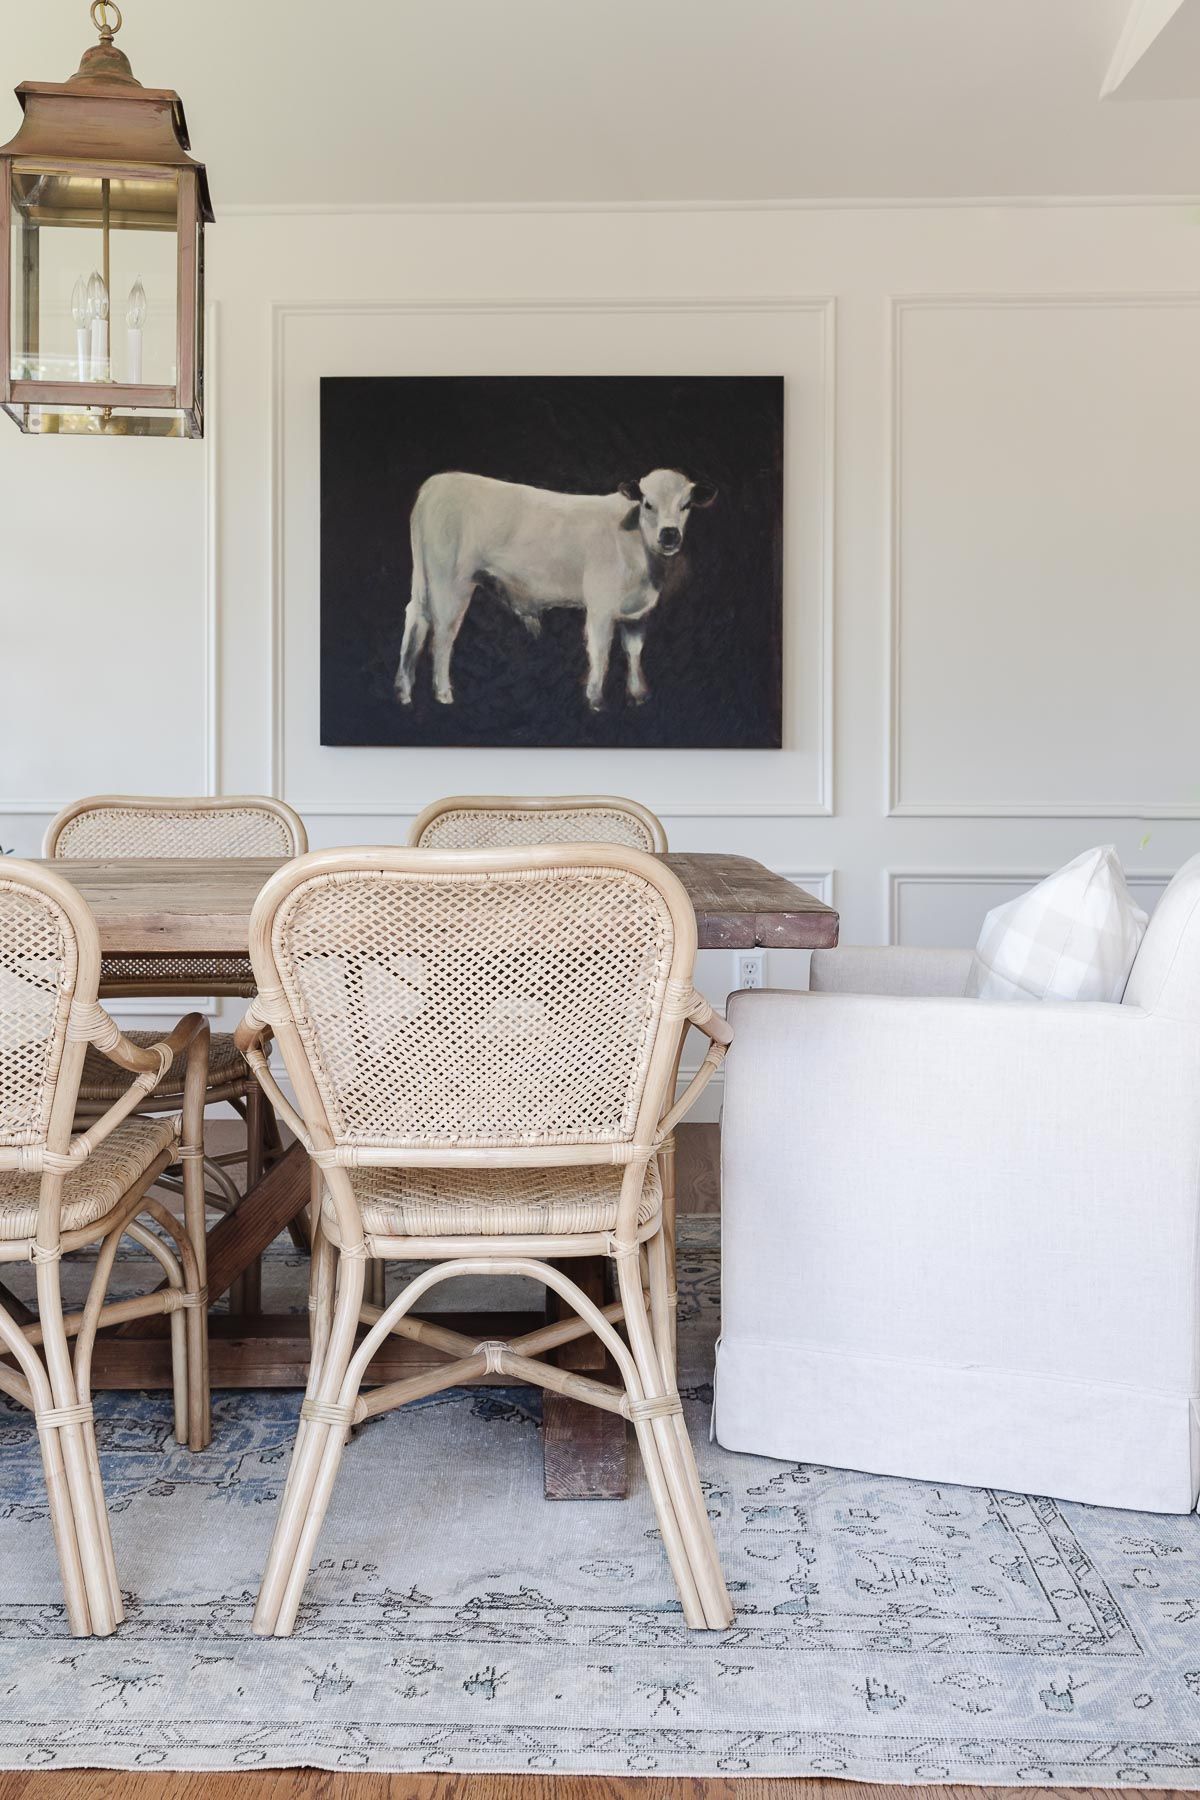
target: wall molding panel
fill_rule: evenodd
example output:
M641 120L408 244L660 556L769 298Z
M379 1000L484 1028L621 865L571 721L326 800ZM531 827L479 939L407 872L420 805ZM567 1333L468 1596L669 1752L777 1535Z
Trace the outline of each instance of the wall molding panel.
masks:
M999 886L1012 886L1014 897L1046 878L1059 864L1048 863L1035 867L964 868L960 867L885 869L884 874L886 901L886 942L890 945L902 944L903 906L905 893L912 890L936 888L951 889L993 889ZM1139 903L1148 909L1159 896L1150 890L1162 890L1176 871L1172 869L1126 869L1126 880ZM977 924L982 925L985 908L981 904Z
M1140 801L1128 796L1085 795L1048 803L1021 796L1003 800L944 801L905 794L902 746L904 695L904 602L902 568L904 517L904 389L905 321L919 313L1101 312L1106 311L1148 313L1200 308L1200 290L1186 289L1138 292L1121 290L1016 292L993 290L973 292L923 292L890 295L887 303L888 435L886 548L887 568L885 627L885 810L891 818L1035 818L1200 819L1200 781L1193 784L1198 798L1190 801Z

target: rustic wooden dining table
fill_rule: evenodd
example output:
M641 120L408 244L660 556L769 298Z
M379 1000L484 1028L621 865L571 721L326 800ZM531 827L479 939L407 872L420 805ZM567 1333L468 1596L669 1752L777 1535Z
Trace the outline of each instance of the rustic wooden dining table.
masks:
M81 891L98 921L106 982L101 996L142 992L186 996L203 993L215 959L247 956L250 916L258 892L279 864L272 859L56 861L53 868ZM663 857L689 893L695 912L700 949L804 950L837 944L839 916L834 909L752 859L724 854L682 853ZM547 1391L544 1396L543 1431L546 1494L555 1498L620 1498L626 1491L626 1420ZM214 1301L303 1213L311 1197L308 1161L302 1146L293 1143L208 1234L208 1289ZM308 1374L308 1314L304 1313L213 1315L210 1320L210 1369L214 1388L303 1387ZM172 1367L164 1320L145 1319L99 1335L91 1380L97 1389L170 1388ZM392 1381L438 1366L440 1353L408 1338L394 1337L373 1362L367 1380ZM440 1323L482 1337L513 1337L543 1325L545 1313L510 1311L485 1314L438 1313ZM603 1368L604 1352L598 1341L584 1339L563 1347L560 1357L573 1368ZM594 1268L577 1262L572 1271L586 1289L603 1296L606 1265L598 1258Z

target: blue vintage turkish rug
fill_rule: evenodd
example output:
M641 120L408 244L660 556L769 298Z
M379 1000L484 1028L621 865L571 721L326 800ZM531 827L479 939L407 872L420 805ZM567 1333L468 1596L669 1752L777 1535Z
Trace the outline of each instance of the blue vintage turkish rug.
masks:
M287 1464L298 1395L221 1394L212 1449L195 1458L172 1442L167 1395L104 1394L97 1401L104 1472L129 1619L111 1641L75 1641L66 1634L34 1435L27 1415L0 1402L0 1766L219 1769L312 1765L331 1769L834 1775L874 1782L1200 1786L1200 1520L1090 1509L1017 1494L925 1485L726 1454L706 1441L719 1265L714 1222L686 1227L681 1345L687 1411L738 1620L722 1635L685 1630L641 1479L626 1503L547 1503L542 1499L537 1396L519 1389L441 1395L371 1424L348 1447L293 1640L252 1640L249 1617ZM300 1260L279 1247L268 1268L275 1291L303 1295Z

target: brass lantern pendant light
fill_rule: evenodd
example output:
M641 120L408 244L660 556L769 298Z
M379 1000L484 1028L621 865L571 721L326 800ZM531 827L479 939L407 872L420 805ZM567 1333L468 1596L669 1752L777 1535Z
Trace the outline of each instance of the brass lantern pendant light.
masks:
M78 71L64 83L23 82L15 91L24 115L20 130L0 151L0 405L27 432L201 437L203 433L203 230L213 216L204 166L191 158L183 105L174 90L146 88L137 80L113 37L123 21L117 5L94 0L90 10L100 41L85 52Z

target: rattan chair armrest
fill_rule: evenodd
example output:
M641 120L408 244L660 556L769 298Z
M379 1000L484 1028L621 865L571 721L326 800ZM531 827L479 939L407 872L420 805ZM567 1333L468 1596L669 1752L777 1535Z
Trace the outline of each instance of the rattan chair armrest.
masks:
M696 1073L681 1096L660 1120L656 1142L662 1143L695 1103L723 1062L733 1038L732 1028L697 991L693 990L691 1001L684 1015L687 1022L703 1032L710 1040L710 1047Z
M73 1162L81 1162L152 1094L180 1052L186 1050L190 1055L202 1055L207 1063L208 1021L199 1013L186 1014L167 1036L152 1046L137 1046L127 1039L102 1007L95 1006L95 1029L88 1037L104 1055L119 1066L136 1072L135 1078L125 1093L83 1133L72 1139L68 1154Z
M725 1018L697 991L693 989L690 1004L684 1015L688 1023L703 1031L715 1043L728 1048L733 1040L733 1031Z
M234 1032L235 1045L246 1060L259 1084L271 1102L278 1117L282 1118L304 1148L311 1153L313 1144L305 1123L282 1091L271 1070L264 1047L272 1034L272 1025L258 1013L253 1001Z
M91 1039L101 1053L119 1066L133 1073L155 1073L157 1083L181 1051L188 1049L197 1037L208 1032L207 1021L198 1012L185 1015L165 1038L150 1046L140 1046L133 1043L122 1033L102 1007L98 1009L116 1037L98 1036Z
M252 1049L262 1050L266 1042L273 1034L273 1027L256 1009L257 996L251 1002L235 1029L234 1036L235 1045L240 1053L248 1058Z

